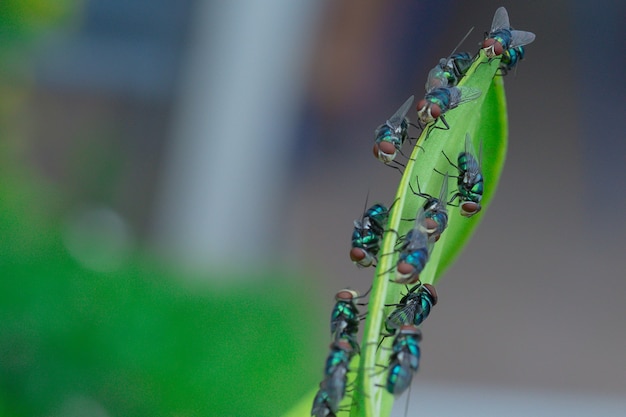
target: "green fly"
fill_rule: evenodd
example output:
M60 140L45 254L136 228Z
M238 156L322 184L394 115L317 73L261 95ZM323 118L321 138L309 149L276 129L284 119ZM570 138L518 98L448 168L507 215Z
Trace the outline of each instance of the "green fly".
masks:
M438 86L434 85L431 89L429 89L423 99L417 104L418 119L417 124L421 127L440 118L445 127L445 131L450 128L444 116L446 112L457 107L462 104L476 99L481 95L481 91L473 87L461 86Z
M389 214L389 209L385 206L381 204L375 204L364 212L361 219L354 221L354 228L351 241L350 259L360 267L368 267L373 265L380 247L380 243L386 226Z
M452 204L458 197L461 213L465 217L471 217L480 211L482 207L480 204L483 194L483 190L484 186L481 168L481 159L482 149L477 159L469 133L466 133L465 142L465 150L459 153L457 161L458 167L443 153L449 163L459 171L459 176L452 176L457 179L458 190L452 197L448 204Z
M425 87L427 92L437 87L456 86L472 65L474 58L470 53L466 52L455 53L456 51L472 32L474 28L472 27L458 44L447 58L442 58L437 65L429 72Z
M414 195L427 199L423 206L425 219L424 220L424 224L430 242L434 242L438 241L441 235L447 227L448 219L447 207L448 185L448 174L446 173L444 177L438 198L432 196L426 193L422 193L419 184L419 180L417 177L416 180L418 189L417 193L409 182L409 186Z
M524 60L525 50L523 46L518 46L516 47L510 48L503 52L499 68L502 75L507 75L509 71L515 67L519 61Z
M389 368L386 386L387 391L392 394L398 395L404 392L409 386L412 380L414 373L419 369L420 353L419 344L422 338L420 329L412 325L405 325L400 328L397 335L394 339L392 346L392 353L390 357Z
M410 96L404 103L386 122L378 127L375 132L375 143L373 149L374 156L382 162L387 164L391 162L395 159L397 152L401 150L402 145L408 137L408 131L409 121L406 116L414 101L414 96Z
M515 30L510 26L508 14L504 7L499 7L495 12L491 27L490 32L486 34L482 47L485 52L487 57L491 58L502 55L508 49L529 44L535 40L535 34L531 32Z
M335 295L336 302L331 313L330 327L332 340L337 341L344 340L348 341L355 352L359 352L359 347L356 337L360 320L360 313L355 303L357 299L361 298L356 291L348 289L343 289Z
M437 304L438 298L436 290L433 285L420 283L409 289L407 294L402 297L399 303L395 305L396 309L386 318L385 327L390 334L394 334L397 329L405 325L412 325L417 326L421 324L429 315L433 306Z
M410 230L404 238L399 249L400 253L396 266L396 277L394 282L404 284L413 284L419 281L419 275L425 267L430 255L434 243L429 240L425 224L425 213L423 207L420 207L417 213L414 228Z
M314 400L311 415L314 416L328 416L336 414L339 409L339 405L345 395L345 391L347 382L347 376L349 363L355 353L350 343L344 340L331 342L330 348L330 352L327 358L324 375L324 379L320 384L320 388Z

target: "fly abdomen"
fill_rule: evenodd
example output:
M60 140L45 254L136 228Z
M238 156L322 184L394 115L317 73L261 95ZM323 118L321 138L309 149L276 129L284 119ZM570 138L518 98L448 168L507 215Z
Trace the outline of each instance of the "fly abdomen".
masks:
M387 391L392 394L400 394L408 388L412 380L414 373L419 369L420 353L419 343L421 340L421 331L416 327L412 325L407 325L400 328L392 344L392 353L390 356L389 368L386 386Z
M427 247L423 247L410 251L401 253L398 262L396 270L397 270L396 283L406 283L411 284L417 282L419 279L419 275L424 269L429 258L429 251Z
M510 48L503 52L502 57L500 63L500 68L503 70L504 74L516 66L518 62L524 58L525 52L523 46L517 46L519 47Z

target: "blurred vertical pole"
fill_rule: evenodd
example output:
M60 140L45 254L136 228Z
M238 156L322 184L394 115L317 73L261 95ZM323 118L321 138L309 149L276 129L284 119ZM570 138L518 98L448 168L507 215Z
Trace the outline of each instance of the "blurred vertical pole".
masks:
M593 3L588 0L579 0L571 4L574 16L575 38L573 42L576 48L574 73L579 76L577 90L580 95L579 117L583 140L583 152L585 172L585 184L583 184L589 218L603 219L593 223L592 231L603 239L621 239L626 231L626 224L621 216L621 210L626 203L626 195L624 191L623 169L626 164L626 141L623 136L626 129L626 99L624 93L626 84L623 73L626 66L626 57L624 53L624 30L623 19L626 14L626 3L602 0Z
M293 137L301 104L312 33L323 2L312 0L295 2L290 0L236 0L232 1L197 2L180 92L169 145L166 149L164 177L156 211L155 239L160 248L194 272L203 272L210 266L230 270L251 271L275 256L274 229L280 222L289 158L295 142Z

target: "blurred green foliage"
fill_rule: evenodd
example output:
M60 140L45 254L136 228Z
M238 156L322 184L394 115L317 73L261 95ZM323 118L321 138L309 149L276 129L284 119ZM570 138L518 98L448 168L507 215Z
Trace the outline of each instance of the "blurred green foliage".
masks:
M42 241L30 248L25 246L18 250L5 250L20 234L3 224L0 269L0 384L4 415L24 416L43 415L66 415L65 409L77 398L88 398L114 416L216 416L269 416L285 409L315 382L318 373L309 358L315 355L306 335L312 316L294 288L276 285L276 279L255 279L255 284L218 290L204 285L183 285L181 281L140 262L114 273L95 273L83 269L68 256L54 234L42 233Z
M302 297L302 283L291 276L252 270L248 277L220 276L193 283L149 254L135 254L122 268L104 274L88 270L72 258L63 244L64 197L53 184L42 182L24 157L27 146L11 123L18 119L28 88L9 78L0 79L0 410L2 416L243 416L269 416L282 413L319 378L320 345L311 343L327 324L317 319L323 316L312 297ZM79 3L72 0L3 0L0 4L0 56L6 61L19 57L6 49L27 42L48 26L64 22L76 13Z
M38 36L41 30L50 27L50 25L62 23L68 23L75 15L82 3L80 0L3 0L0 4L0 38L6 42L8 40L23 40L25 37Z

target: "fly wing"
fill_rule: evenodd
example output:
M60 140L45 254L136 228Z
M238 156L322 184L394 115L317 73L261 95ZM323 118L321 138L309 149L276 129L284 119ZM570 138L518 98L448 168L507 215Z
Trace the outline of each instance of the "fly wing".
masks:
M466 103L469 101L476 100L483 93L477 88L472 87L468 87L462 86L464 87L455 87L459 90L460 96L457 106L460 104ZM451 98L450 103L454 102Z
M445 210L445 205L447 201L449 177L448 173L446 172L444 176L438 199L439 199L440 204L442 204Z
M400 127L407 114L409 110L412 106L414 99L413 95L408 98L400 108L388 119L387 123L392 129L396 129Z
M412 251L428 247L428 238L427 229L424 223L426 218L424 210L421 205L417 212L415 223L415 225L411 233L410 239L407 243L406 250Z
M508 14L504 7L499 7L496 11L493 19L491 29L491 33L501 29L510 29L510 26Z
M313 406L311 412L311 416L317 416L315 417L324 416L328 416L330 412L328 402L329 398L328 394L324 388L320 388L317 393L315 399L314 397Z
M480 90L472 87L460 86L462 87L454 87L451 89L451 93L450 108L454 108L461 104L477 99L482 93Z
M511 33L511 42L509 48L512 48L525 45L532 43L535 39L535 34L531 32L526 31L512 30Z
M468 153L474 156L476 155L474 146L469 133L466 133L465 138L465 153Z
M447 87L448 83L448 80L444 73L441 63L431 69L428 75L427 81L425 85L425 89L427 93L437 88L443 87Z
M386 325L387 329L398 329L404 325L412 324L417 310L417 302L410 302L405 305L401 307L396 308L388 317L386 321Z
M475 174L480 172L480 164L478 161L474 146L469 133L466 133L465 140L465 153L470 155L473 157L467 159L467 165L468 163L467 171L471 173L471 174ZM482 147L482 141L481 143L481 149Z
M344 367L339 367L320 384L320 390L324 390L327 395L327 403L330 409L335 413L337 413L339 409L339 405L345 394L347 369Z

